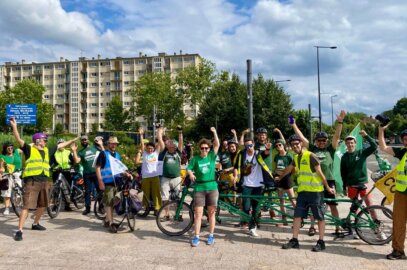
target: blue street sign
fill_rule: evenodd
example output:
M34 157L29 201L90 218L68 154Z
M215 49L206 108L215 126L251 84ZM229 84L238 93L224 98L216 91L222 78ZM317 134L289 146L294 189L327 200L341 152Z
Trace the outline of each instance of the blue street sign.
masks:
M7 126L10 122L9 121L10 118L15 118L18 125L19 124L31 124L35 125L36 123L36 104L7 104L6 107L6 122Z

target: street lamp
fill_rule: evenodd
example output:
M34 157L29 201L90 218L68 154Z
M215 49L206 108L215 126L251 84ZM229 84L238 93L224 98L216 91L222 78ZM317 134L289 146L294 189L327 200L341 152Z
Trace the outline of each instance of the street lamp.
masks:
M322 131L322 124L321 107L321 101L320 84L320 79L319 62L319 49L321 48L334 49L338 48L335 46L314 46L317 50L317 64L318 82L318 98L319 116L319 130Z
M333 99L334 97L338 97L338 95L332 95L330 96L331 100L331 105L332 119L332 127L334 123L334 116L333 103Z
M289 79L285 80L279 80L275 81L275 83L286 82L290 82L291 80L292 79Z

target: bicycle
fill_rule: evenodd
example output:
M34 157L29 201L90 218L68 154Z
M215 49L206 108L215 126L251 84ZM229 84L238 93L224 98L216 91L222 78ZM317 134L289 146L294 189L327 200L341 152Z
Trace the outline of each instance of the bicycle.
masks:
M134 231L135 227L135 216L141 208L142 203L135 198L137 197L136 193L139 192L132 188L132 179L125 177L123 177L123 182L120 188L120 192L118 197L120 198L118 202L115 205L116 212L119 216L123 214L123 217L119 223L115 224L118 228L122 225L125 220L127 220L128 226L130 231Z
M11 202L12 208L17 217L20 217L21 210L23 209L23 187L16 182L14 173L3 173L2 177L6 177L10 184L10 179L13 184L12 183L11 196Z
M105 220L106 214L106 213L103 201L103 192L99 192L96 196L93 209L94 213L97 218L97 219L101 220Z
M47 208L48 215L52 218L56 218L60 211L63 199L65 199L65 203L72 201L77 209L83 209L85 202L83 186L77 185L73 179L70 186L69 186L68 182L63 174L64 170L60 170L58 178L51 188L49 198L49 205ZM70 173L71 175L75 173L75 171L71 169L64 171Z

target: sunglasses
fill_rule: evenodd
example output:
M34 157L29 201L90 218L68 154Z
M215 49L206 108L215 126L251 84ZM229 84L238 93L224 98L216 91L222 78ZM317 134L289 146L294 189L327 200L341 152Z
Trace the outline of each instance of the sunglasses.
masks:
M250 148L253 147L253 144L249 144L245 145L246 148Z
M318 139L317 142L327 142L327 140L325 139Z
M204 150L209 150L209 147L202 147L199 149Z
M278 147L282 146L282 144L276 144L276 147Z
M291 147L299 146L301 144L299 143L293 143L292 142Z

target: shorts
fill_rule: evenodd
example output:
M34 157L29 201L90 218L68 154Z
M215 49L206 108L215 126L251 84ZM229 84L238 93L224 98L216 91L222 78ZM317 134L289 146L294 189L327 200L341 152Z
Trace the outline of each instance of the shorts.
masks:
M2 190L1 192L1 196L4 198L10 198L11 196L11 192L14 184L12 178L9 178L9 186L8 190ZM22 186L22 182L20 177L21 175L21 171L19 172L15 172L13 173L15 181L20 187Z
M297 199L297 203L294 212L294 217L296 217L307 218L308 216L309 209L311 209L313 215L316 220L324 220L324 213L323 209L324 201L323 192L299 192L298 195Z
M32 209L39 208L48 207L48 181L34 181L30 180L30 181L25 182L23 187L24 191L23 196L23 209Z
M357 196L358 192L360 189L355 187L350 186L348 187L347 188L347 196L351 199L355 198ZM367 189L364 189L359 192L359 196L362 198L366 196L367 192Z
M332 194L326 191L325 187L324 190L324 198L331 199L336 199L336 195L334 194ZM336 184L335 180L327 180L328 186L334 189L335 191L336 189ZM326 202L327 205L338 205L338 203L336 202Z
M161 179L161 194L162 200L166 201L170 199L170 190L173 189L174 189L175 192L179 192L180 190L181 177L169 178L162 176Z
M214 206L217 206L217 202L218 200L219 194L218 190L212 190L210 191L194 192L194 207Z
M291 189L293 186L293 181L291 175L288 175L279 181L275 181L276 183L276 187L280 189L287 190Z
M222 181L227 181L229 183L229 187L233 187L234 185L234 181L233 172L231 172L229 173L221 174L219 180Z
M103 195L103 202L105 206L109 207L113 207L114 202L114 198L117 192L118 192L117 188L113 185L106 185L105 183L105 189Z

